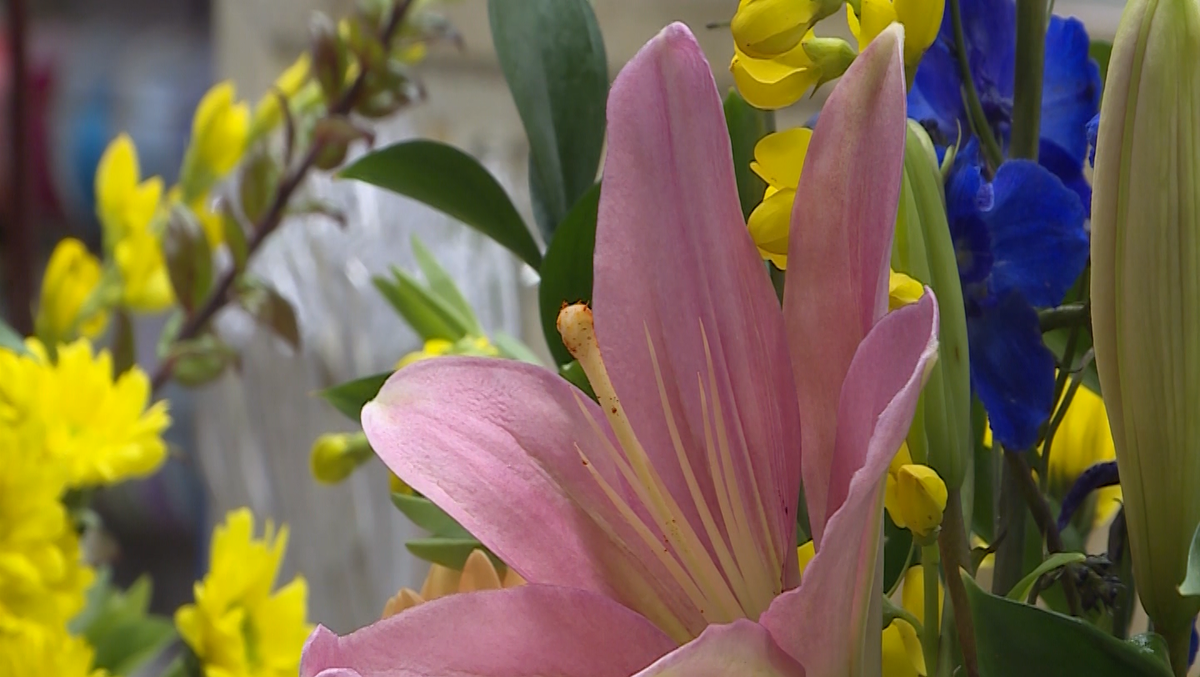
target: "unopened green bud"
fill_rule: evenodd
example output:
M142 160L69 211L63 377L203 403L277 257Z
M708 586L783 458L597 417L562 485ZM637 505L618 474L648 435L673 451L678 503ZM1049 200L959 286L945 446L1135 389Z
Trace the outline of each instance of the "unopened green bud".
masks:
M801 45L805 53L813 62L820 72L820 77L814 87L814 91L825 83L841 77L853 62L856 56L856 52L847 41L840 38L819 38L813 37L802 41Z
M917 412L907 440L913 459L934 468L950 489L963 487L971 462L970 382L965 311L955 252L946 217L940 171L927 134L915 121L909 121L906 143L903 181L891 265L893 270L907 275L934 290L939 306L939 355L919 401Z
M1186 669L1188 640L1200 599L1180 596L1177 587L1185 577L1190 540L1200 521L1200 318L1200 105L1200 3L1196 0L1129 0L1114 40L1104 93L1096 149L1093 199L1091 295L1095 356L1118 458L1137 593L1156 630L1167 638L1177 675Z
M310 466L313 477L320 482L327 484L337 484L349 477L357 468L371 458L373 452L364 433L334 433L322 435L314 442L310 457Z

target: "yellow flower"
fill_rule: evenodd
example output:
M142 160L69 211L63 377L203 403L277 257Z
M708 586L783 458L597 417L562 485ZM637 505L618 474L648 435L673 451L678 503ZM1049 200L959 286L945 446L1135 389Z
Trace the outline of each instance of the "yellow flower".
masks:
M338 433L321 435L315 441L310 452L310 467L313 477L322 483L331 484L339 483L349 477L353 471L372 457L373 452L362 431L357 433Z
M905 27L904 60L907 78L910 85L922 55L934 43L941 25L944 11L944 3L940 0L860 0L860 13L856 14L852 6L847 3L847 19L851 33L857 38L860 52L891 23L899 22Z
M83 562L76 533L60 500L66 485L66 468L44 461L35 451L40 435L39 422L17 412L16 407L5 407L2 413L10 420L0 422L0 518L0 619L7 615L48 626L62 626L84 608L86 591L93 579L93 573ZM13 355L0 350L0 375L13 375L15 366L7 356ZM54 673L10 673L0 670L0 674L58 674ZM8 396L0 391L0 407Z
M948 496L945 484L935 471L927 466L918 464L906 464L901 466L895 477L895 496L893 502L896 509L892 514L893 520L900 528L908 528L917 539L928 539L935 534L941 523Z
M808 565L815 556L815 542L810 540L798 547L797 550L799 570L802 575Z
M43 346L33 339L26 344L32 355L1 357L6 362L17 362L8 370L25 371L23 387L0 382L0 403L7 399L12 407L40 426L40 436L26 452L65 467L67 486L72 488L109 484L154 473L166 458L166 447L160 436L170 423L165 400L147 407L150 395L150 381L143 371L134 367L114 379L111 355L104 349L94 356L89 341L82 339L58 347L57 362L51 363Z
M919 637L911 624L903 619L896 619L883 630L883 677L913 677L926 675L927 671ZM924 574L922 565L916 565L905 571L901 594L901 605L921 623L925 624L924 613ZM944 592L939 584L938 595L939 617L944 601ZM934 619L934 624L940 620Z
M786 131L770 134L759 141L755 148L755 158L750 168L768 184L763 201L750 215L748 222L749 231L763 258L772 261L779 269L787 269L787 245L793 203L812 132L805 128L795 128Z
M155 176L142 183L136 150L130 138L123 133L112 141L104 153L97 168L95 183L97 214L102 226L106 250L111 250L115 243L131 232L138 232L147 230L157 210L162 192L162 180Z
M509 588L525 584L524 579L509 567L502 576L485 552L475 548L468 557L462 571L457 570L437 564L432 564L420 592L404 588L386 602L381 618L388 618L420 604L453 594Z
M81 312L100 284L102 276L100 261L90 253L82 242L73 238L65 238L58 243L50 257L43 279L36 324L38 336L48 341L71 340L80 335L93 339L103 332L107 324L107 313L101 308L92 308L87 317L81 316Z
M917 302L924 295L924 288L919 282L905 274L891 270L889 280L889 311Z
M192 135L185 158L181 181L186 201L190 203L204 195L212 185L232 171L243 156L249 132L250 114L248 106L235 100L235 89L232 81L224 81L213 86L205 95L197 107L193 121Z
M305 51L276 80L272 88L261 97L254 110L252 128L256 134L267 133L283 121L283 111L280 105L280 94L289 101L296 96L309 80L311 63L309 52Z
M750 56L736 47L730 66L737 88L749 104L761 109L774 110L794 104L808 91L844 73L855 57L853 50L845 41L837 38L817 38L810 30L798 44L790 50L772 58L757 58Z
M41 675L59 677L106 677L107 671L92 668L94 652L84 639L69 635L64 626L47 627L11 618L0 617L0 675Z
M154 312L164 310L175 301L157 234L153 232L152 224L160 206L163 183L156 177L141 183L136 151L129 137L121 135L110 144L99 165L96 177L97 213L102 225L106 252L111 252L121 278L123 303L135 311Z
M288 536L286 527L275 533L273 524L268 520L262 540L254 538L254 517L248 509L243 508L229 512L224 523L214 530L209 571L194 587L194 603L182 606L175 614L175 624L182 638L196 655L207 677L291 677L298 673L301 649L312 628L306 619L307 584L300 575L278 590L272 591L285 550Z
M183 189L179 186L174 186L167 193L166 202L170 205L180 204L187 208L200 224L204 232L210 248L214 250L224 242L225 234L223 216L212 210L212 200L210 194L206 192L185 203L183 197Z
M495 357L500 355L499 350L485 337L466 336L455 343L444 339L431 339L425 342L422 350L412 352L402 358L396 365L396 370L419 361L441 356L449 355Z
M737 49L749 56L761 59L773 58L790 51L797 46L813 24L835 12L841 4L840 0L741 0L731 23L731 29Z

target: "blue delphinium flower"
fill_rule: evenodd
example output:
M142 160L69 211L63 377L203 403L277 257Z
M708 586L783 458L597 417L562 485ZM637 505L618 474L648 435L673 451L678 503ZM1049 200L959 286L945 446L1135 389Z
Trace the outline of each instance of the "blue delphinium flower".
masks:
M1047 169L1032 161L1012 160L1002 163L991 182L986 179L977 140L972 140L958 152L946 189L948 221L957 256L966 310L972 386L985 407L995 439L1009 450L1023 450L1033 446L1053 404L1055 359L1043 342L1036 308L1057 305L1081 273L1088 259L1089 239L1084 227L1085 211L1078 195Z
M1039 162L1079 195L1086 211L1090 204L1090 188L1083 175L1083 163L1088 151L1085 124L1098 113L1101 85L1098 65L1089 57L1089 39L1083 24L1076 19L1052 16L1047 30L1040 125ZM1009 141L1014 87L1016 33L1014 0L960 0L964 39L971 72L988 124L1006 152ZM962 83L957 64L951 13L945 12L938 37L920 62L908 99L909 116L926 127L936 146L953 145L960 133L969 138L971 130L962 96Z

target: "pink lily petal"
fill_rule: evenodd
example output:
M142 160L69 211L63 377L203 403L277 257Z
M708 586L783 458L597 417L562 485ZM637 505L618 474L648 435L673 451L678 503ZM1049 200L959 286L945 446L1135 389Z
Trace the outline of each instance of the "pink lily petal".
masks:
M637 438L714 562L720 559L719 548L774 561L774 565L741 572L755 600L739 598L745 615L755 619L776 592L796 584L794 521L799 490L800 436L793 378L785 367L788 356L782 316L759 255L747 231L738 200L730 145L719 94L708 63L688 28L674 23L649 42L619 74L608 97L608 142L596 238L594 298L596 337L613 387ZM720 508L722 494L730 494L731 512ZM690 485L686 466L694 470L694 487ZM715 529L705 527L707 509Z
M745 620L738 620L731 624L710 626L695 640L668 654L640 673L635 677L805 677L805 669L778 646L768 632L759 624Z
M583 591L549 586L528 585L510 589L454 595L423 604L340 638L321 625L308 638L301 657L300 677L524 677L528 675L556 675L564 677L629 677L676 647L676 643L640 615L604 597Z
M582 589L613 598L647 616L681 642L700 633L706 622L655 554L613 504L591 473L595 470L628 504L638 505L602 448L615 441L599 407L559 376L543 368L514 361L464 357L445 357L416 363L395 373L362 412L362 426L376 453L393 472L448 513L529 582Z
M800 587L777 598L761 620L782 648L802 662L811 677L840 677L878 673L880 627L868 627L879 620L880 583L875 576L879 562L883 491L887 468L909 429L922 386L936 357L938 320L936 300L928 289L919 302L886 315L869 333L853 357L840 398L836 437L836 456L829 489L828 520L825 535L816 545L816 555L804 572Z
M809 147L795 201L789 243L789 261L784 308L791 345L792 366L798 388L804 451L803 476L813 535L819 540L827 519L825 490L833 457L838 395L857 346L887 309L888 268L901 182L906 121L905 84L902 54L903 28L893 23L862 52L836 86L824 106Z

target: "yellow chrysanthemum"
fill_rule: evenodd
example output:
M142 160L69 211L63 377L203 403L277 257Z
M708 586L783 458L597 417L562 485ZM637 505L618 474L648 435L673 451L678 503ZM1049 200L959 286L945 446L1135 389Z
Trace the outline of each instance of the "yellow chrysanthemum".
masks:
M0 675L72 677L105 677L108 672L92 668L94 652L84 639L69 635L64 626L48 627L0 616Z
M402 358L396 365L396 370L417 362L435 357L450 355L495 357L500 355L499 350L485 337L466 336L455 343L444 339L431 339L425 342L422 350L412 352Z
M100 284L102 276L100 261L90 253L82 242L73 238L65 238L58 243L50 257L43 279L36 323L36 334L46 341L72 340L80 335L93 339L103 332L107 324L107 313L98 308L92 310L87 317L80 316L85 304L96 291Z
M250 118L249 107L244 103L236 101L236 93L232 81L224 81L213 86L204 96L197 107L193 121L191 138L185 158L181 181L187 201L191 202L206 194L213 184L231 172L243 156L249 132Z
M128 136L122 134L110 144L99 165L96 176L97 215L102 225L106 251L112 254L121 278L123 303L133 310L144 312L159 312L173 304L174 298L158 236L151 227L160 206L163 183L156 177L141 183L136 150Z
M945 3L940 0L861 0L858 15L850 4L846 6L849 29L858 41L860 52L892 23L900 23L905 27L904 60L907 77L910 85L921 57L937 37L942 21Z
M22 356L0 353L0 375L8 371L20 374L20 380L0 383L0 401L39 427L39 436L25 452L65 467L67 487L82 487L109 484L154 473L166 458L166 447L160 435L170 424L166 401L161 401L147 407L150 397L150 383L145 373L136 367L114 378L111 355L103 350L94 355L90 343L83 339L58 347L56 362L50 361L43 346L34 339L26 343L31 355ZM0 421L4 410L0 404Z
M40 433L37 420L22 420L19 425L0 424L0 533L0 617L9 616L49 626L62 626L85 606L85 591L94 578L93 573L83 562L77 536L60 501L66 482L65 468L49 463L30 451L37 444ZM17 408L7 406L5 413L12 416ZM59 674L55 673L6 673L0 670L0 674ZM11 374L13 370L0 367L0 372ZM0 391L0 403L6 395Z
M767 135L756 144L751 169L768 184L763 201L750 215L748 222L749 231L763 258L770 260L781 269L786 269L788 236L795 194L812 134L811 130L804 128L796 128Z
M287 543L287 527L275 533L273 524L268 520L262 540L254 538L254 517L248 509L243 508L229 512L224 523L214 530L209 572L194 588L194 603L183 606L175 613L175 624L181 636L198 658L207 677L291 677L298 672L301 649L313 627L306 621L307 585L299 575L282 588L272 592Z

